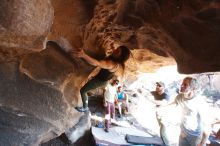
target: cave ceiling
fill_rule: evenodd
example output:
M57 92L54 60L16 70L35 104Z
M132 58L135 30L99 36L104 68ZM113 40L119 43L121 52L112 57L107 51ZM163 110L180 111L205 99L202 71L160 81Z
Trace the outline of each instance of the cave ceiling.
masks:
M171 0L167 1L163 0L92 0L88 1L84 0L52 0L34 0L27 2L23 0L12 1L2 0L0 8L0 44L2 52L1 60L8 59L21 56L32 51L40 51L44 49L46 40L52 40L57 42L61 42L62 47L73 49L84 48L89 55L101 58L113 50L107 50L105 45L118 44L128 45L134 52L134 57L139 63L145 65L138 69L150 72L162 66L177 63L179 72L184 73L190 73L214 71L219 71L220 67L219 62L220 51L218 50L220 46L220 2L213 0Z
M211 72L220 70L220 2L217 0L1 0L0 9L0 120L0 145L37 145L60 135L78 123L82 115L73 108L81 104L80 90L95 68L81 59L77 58L71 58L69 51L83 48L87 54L99 59L104 57L113 51L109 46L126 45L132 50L132 56L127 64L128 70L132 72L153 72L163 66L177 64L178 72L187 74L194 73ZM88 124L82 129L78 124L79 133L74 135L82 135L85 130L89 128L89 120L84 119Z

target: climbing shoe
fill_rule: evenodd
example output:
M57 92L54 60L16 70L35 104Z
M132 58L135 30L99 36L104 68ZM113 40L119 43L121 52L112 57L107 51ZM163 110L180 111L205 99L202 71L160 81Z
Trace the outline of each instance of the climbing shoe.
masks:
M85 112L89 111L89 108L87 106L86 108L82 107L76 107L75 109L80 112Z

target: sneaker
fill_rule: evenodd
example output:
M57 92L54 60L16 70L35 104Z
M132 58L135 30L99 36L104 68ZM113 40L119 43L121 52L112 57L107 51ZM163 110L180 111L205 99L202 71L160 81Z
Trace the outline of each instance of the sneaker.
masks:
M105 132L109 132L109 129L107 128L104 129Z
M99 128L104 128L104 124L101 122L97 122L99 123L95 126Z
M80 112L85 112L89 111L89 108L87 106L86 108L82 107L76 107L75 109Z

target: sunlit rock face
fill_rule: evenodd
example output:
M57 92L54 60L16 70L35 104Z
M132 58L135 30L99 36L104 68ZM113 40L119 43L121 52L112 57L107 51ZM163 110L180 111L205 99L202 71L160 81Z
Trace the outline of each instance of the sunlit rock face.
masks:
M94 68L81 59L71 58L68 51L72 50L76 50L82 47L88 54L99 59L111 53L114 47L120 45L125 45L133 50L133 56L128 64L129 71L133 72L140 71L151 72L162 66L178 63L178 70L182 73L193 73L200 72L219 71L220 67L219 63L220 31L220 4L218 1L198 0L194 1L188 0L171 0L167 1L157 0L88 0L52 0L2 0L0 7L0 77L1 81L0 86L0 123L1 128L0 135L0 145L37 145L64 132L76 124L81 116L73 107L82 104L79 95L79 91ZM51 40L56 43L46 43Z

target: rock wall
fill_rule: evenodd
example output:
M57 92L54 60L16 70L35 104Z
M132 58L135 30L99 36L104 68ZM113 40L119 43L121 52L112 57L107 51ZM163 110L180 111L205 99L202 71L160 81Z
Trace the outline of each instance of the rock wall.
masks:
M73 107L80 105L79 95L79 91L83 83L83 79L87 77L92 68L88 66L86 70L79 70L80 66L85 66L88 64L79 63L79 60L70 59L68 55L63 52L57 44L50 41L47 45L46 49L38 53L30 53L19 59L7 62L1 63L0 72L1 83L0 84L1 88L0 97L0 117L1 124L0 141L0 145L38 145L41 143L49 140L60 135L78 122L82 114L78 113Z
M0 137L0 145L37 145L63 133L69 129L77 123L82 115L75 111L73 107L82 104L79 95L79 90L87 80L94 68L81 59L71 58L68 51L72 50L76 50L82 47L88 54L99 59L112 52L114 48L120 45L125 45L133 50L133 57L130 61L127 66L130 72L142 71L149 72L155 71L158 67L177 63L179 72L184 73L195 73L202 72L219 71L220 67L219 63L220 31L220 2L213 0L171 0L167 1L157 0L122 0L118 1L114 0L52 0L1 0L0 11L0 77L1 81L0 86L0 124L1 128Z

